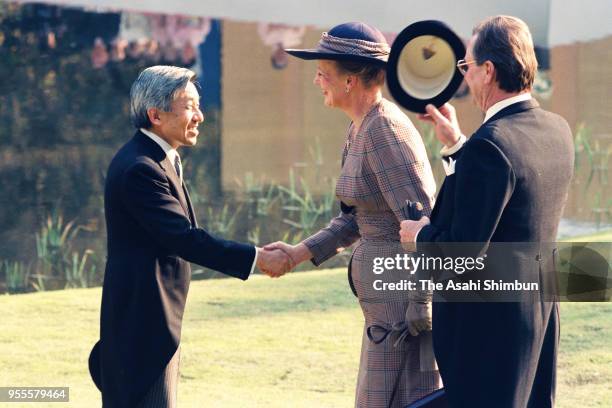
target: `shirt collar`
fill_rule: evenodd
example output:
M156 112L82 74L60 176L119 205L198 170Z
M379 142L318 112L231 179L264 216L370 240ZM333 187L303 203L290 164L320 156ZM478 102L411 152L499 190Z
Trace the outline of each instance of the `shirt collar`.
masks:
M531 95L528 91L527 93L523 93L500 101L491 106L486 112L485 117L483 123L487 122L493 116L503 109L513 104L529 100L533 97Z
M172 164L174 165L175 158L179 155L176 149L172 148L166 141L154 133L149 130L140 127L140 131L147 136L157 143L164 151Z

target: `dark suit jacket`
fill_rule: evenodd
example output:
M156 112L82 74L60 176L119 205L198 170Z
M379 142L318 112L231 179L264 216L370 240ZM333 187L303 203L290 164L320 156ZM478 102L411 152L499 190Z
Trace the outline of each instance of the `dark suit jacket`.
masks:
M213 237L197 226L193 209L186 189L182 187L173 167L162 148L139 130L132 139L120 149L113 159L108 170L105 188L105 211L108 239L108 255L102 295L100 340L90 358L90 369L102 393L103 405L109 407L134 407L158 377L176 350L180 340L182 319L191 276L190 261L243 280L248 278L255 254L255 247Z
M574 156L572 134L565 120L540 108L534 99L508 106L484 123L454 157L456 161L455 173L444 180L431 216L431 225L424 227L418 234L418 242L464 242L479 243L484 250L489 242L550 243L555 241L573 172ZM558 309L556 304L526 297L523 302L491 303L461 303L435 302L433 312L434 349L451 407L550 407L554 396L556 353L558 341ZM522 277L541 278L542 262L549 263L554 255L550 252L527 256L517 251L504 256L511 264L508 269Z

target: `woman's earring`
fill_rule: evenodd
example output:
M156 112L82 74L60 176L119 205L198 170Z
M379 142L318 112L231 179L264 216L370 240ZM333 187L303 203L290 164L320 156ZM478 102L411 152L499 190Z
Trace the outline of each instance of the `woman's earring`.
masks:
M346 93L349 93L350 92L350 88L348 87L346 87L345 90Z

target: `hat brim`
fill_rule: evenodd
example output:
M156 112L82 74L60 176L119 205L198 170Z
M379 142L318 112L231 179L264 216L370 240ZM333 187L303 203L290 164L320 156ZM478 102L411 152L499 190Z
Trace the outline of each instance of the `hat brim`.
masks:
M376 65L383 68L387 65L386 57L380 58L371 57L340 53L336 53L325 51L326 52L316 49L284 49L287 53L298 58L306 60L327 60L350 61L362 62Z
M463 76L456 67L453 67L454 72L450 81L444 88L434 96L424 99L411 94L401 84L398 70L398 66L400 55L408 43L415 38L422 36L432 36L439 37L447 43L455 57L455 61L464 57L465 51L465 47L462 41L447 25L440 21L432 20L427 20L414 23L405 28L396 38L392 45L387 65L387 85L392 96L401 106L413 112L420 113L426 113L425 108L429 103L439 107L451 99L460 86L463 80Z

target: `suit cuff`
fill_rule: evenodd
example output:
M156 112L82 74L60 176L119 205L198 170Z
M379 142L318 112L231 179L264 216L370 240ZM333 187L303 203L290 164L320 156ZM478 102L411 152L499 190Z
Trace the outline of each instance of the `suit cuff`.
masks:
M249 275L249 276L253 274L257 263L258 253L259 252L256 246L255 249L255 254L251 269Z
M450 147L444 146L443 147L440 151L440 153L443 157L447 157L455 153L460 150L463 145L467 140L466 136L462 134L456 144Z

